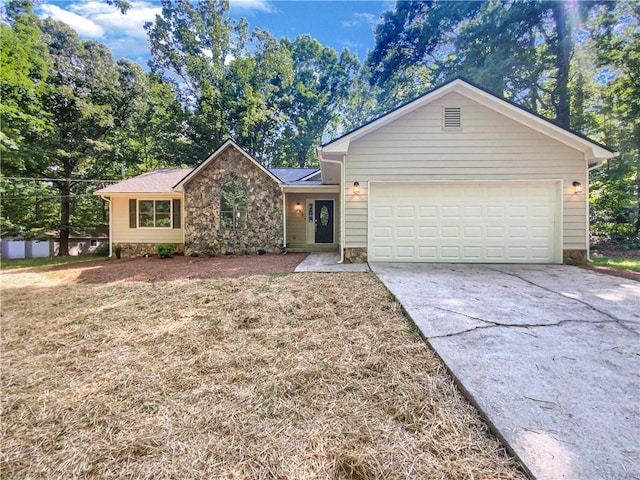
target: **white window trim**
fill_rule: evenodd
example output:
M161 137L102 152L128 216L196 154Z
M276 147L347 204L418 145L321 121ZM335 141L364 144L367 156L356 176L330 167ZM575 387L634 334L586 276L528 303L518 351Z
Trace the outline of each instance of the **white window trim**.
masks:
M169 198L160 198L156 199L152 198L138 198L137 201L136 220L137 224L137 228L143 229L154 230L169 230L173 228L173 200ZM170 225L166 227L150 226L144 226L140 225L140 201L154 201L154 224L156 220L155 216L156 214L156 209L155 204L159 201L168 201L170 206L169 213Z

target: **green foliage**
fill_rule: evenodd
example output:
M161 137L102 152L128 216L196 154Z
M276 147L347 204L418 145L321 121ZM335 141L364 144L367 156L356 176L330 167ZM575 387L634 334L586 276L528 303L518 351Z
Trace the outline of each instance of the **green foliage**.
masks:
M104 242L102 243L94 250L93 255L99 257L105 257L109 256L109 242Z
M157 248L157 252L159 257L162 258L169 258L175 253L175 249L173 245L167 244L160 244L155 248Z
M20 259L2 260L0 267L1 270L12 270L22 268L31 268L36 267L56 265L78 263L87 263L102 260L103 257L83 255L79 256L53 257L49 257L25 259Z
M640 272L640 258L636 257L613 257L599 256L593 255L592 260L593 264L598 265L610 267L618 269L622 269L631 270L636 272Z
M37 18L32 12L32 4L23 2L11 1L6 4L7 19L8 23L0 22L0 95L2 99L0 106L0 119L2 126L0 133L0 152L2 156L3 170L16 170L24 168L30 157L38 151L29 145L29 138L41 135L50 129L48 114L42 104L42 99L46 92L46 81L48 77L48 61L47 46L42 40Z

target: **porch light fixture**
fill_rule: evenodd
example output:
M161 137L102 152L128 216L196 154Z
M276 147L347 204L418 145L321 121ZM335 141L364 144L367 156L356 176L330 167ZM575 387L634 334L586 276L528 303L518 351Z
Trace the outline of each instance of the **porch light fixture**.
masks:
M359 194L360 190L360 185L358 181L355 181L353 184L353 193L355 194Z
M295 208L295 213L298 215L302 216L303 212L302 211L302 207L300 203L301 202L297 202Z
M573 185L575 194L579 194L583 193L582 183L581 185L581 183L577 181L573 181L572 185Z

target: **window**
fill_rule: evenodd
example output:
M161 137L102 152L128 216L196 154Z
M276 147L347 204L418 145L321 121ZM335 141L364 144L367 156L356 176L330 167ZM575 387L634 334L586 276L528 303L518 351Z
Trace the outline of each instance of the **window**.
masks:
M92 247L96 247L98 243L99 242L95 239L91 239L90 242L90 246Z
M138 225L142 228L171 228L171 220L172 216L170 200L138 200Z
M461 129L461 107L444 107L443 112L443 129Z
M134 229L139 227L144 228L172 228L177 229L181 228L181 199L175 198L171 200L139 200L132 197L129 201L129 228Z
M240 230L247 228L247 198L246 193L241 183L237 181L229 181L223 187L221 191L220 210L220 225L222 230Z

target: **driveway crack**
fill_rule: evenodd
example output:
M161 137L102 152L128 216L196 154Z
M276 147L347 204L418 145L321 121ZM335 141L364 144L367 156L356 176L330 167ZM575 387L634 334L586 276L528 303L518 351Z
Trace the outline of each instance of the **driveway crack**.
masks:
M518 274L483 265L483 267L489 270L511 276L519 279L524 282L548 292L579 303L600 314L611 319L611 322L616 323L624 329L640 336L640 334L633 329L624 324L627 323L637 323L632 321L620 319L611 314L596 307L586 301L567 295L536 283ZM603 321L601 322L586 322L589 323L611 323Z
M484 330L490 328L502 327L511 328L527 328L525 329L548 327L558 327L568 323L584 323L596 325L601 324L615 323L619 325L623 328L633 333L638 333L634 330L629 328L619 321L615 320L601 320L591 321L567 319L551 323L502 323L484 319L446 308L438 307L433 304L432 308L456 315L460 315L489 325L480 325L457 332L449 333L442 335L432 335L426 338L441 338L454 337L478 330Z

